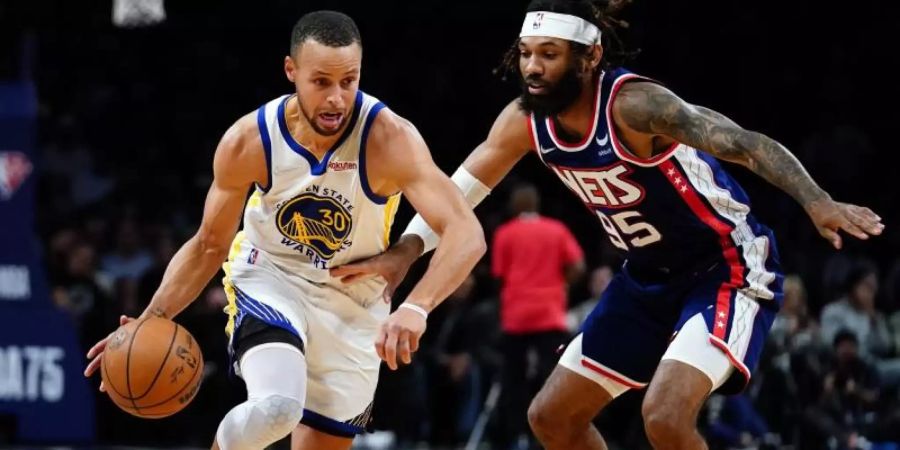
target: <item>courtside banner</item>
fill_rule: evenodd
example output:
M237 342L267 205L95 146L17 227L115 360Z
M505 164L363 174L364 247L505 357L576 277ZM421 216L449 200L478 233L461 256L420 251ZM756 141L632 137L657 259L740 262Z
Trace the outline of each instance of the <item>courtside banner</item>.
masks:
M10 441L17 444L88 443L93 440L95 432L94 402L88 381L81 375L86 361L70 318L51 304L41 259L40 244L34 227L35 211L35 192L39 158L36 152L36 98L34 88L29 82L0 84L0 445Z

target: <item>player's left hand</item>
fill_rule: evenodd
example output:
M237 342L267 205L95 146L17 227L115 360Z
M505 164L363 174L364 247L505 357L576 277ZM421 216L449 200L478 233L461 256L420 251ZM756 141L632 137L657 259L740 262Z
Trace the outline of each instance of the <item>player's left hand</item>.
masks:
M842 238L837 232L841 230L857 238L864 240L871 236L880 235L884 228L880 217L868 208L846 203L838 202L828 199L813 202L806 208L808 213L822 237L829 241L837 249L842 248Z
M114 331L93 346L87 353L87 358L91 360L84 372L84 377L90 377L101 367L103 353L110 338L116 333ZM123 326L135 320L134 318L121 315L119 319L120 326ZM99 389L101 392L105 392L106 388L105 384L101 379L101 383Z
M418 350L420 339L426 329L427 323L424 317L411 309L403 308L397 308L382 325L375 343L376 352L382 360L386 362L390 370L396 370L398 366L398 360L405 364L411 364L412 354Z
M410 237L404 235L400 240L383 253L358 261L331 268L329 272L332 277L340 278L341 282L348 285L378 276L383 278L387 283L382 297L386 303L390 303L394 292L405 277L409 269L421 253L421 245L416 246Z

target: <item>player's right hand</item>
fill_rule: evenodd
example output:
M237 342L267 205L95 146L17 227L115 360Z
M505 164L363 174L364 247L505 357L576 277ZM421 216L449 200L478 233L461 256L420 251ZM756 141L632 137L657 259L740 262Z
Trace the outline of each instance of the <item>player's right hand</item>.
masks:
M84 377L90 377L100 366L102 359L103 352L110 338L115 333L113 332L93 346L87 353L87 358L91 360L84 372ZM123 315L119 318L120 326L122 326L136 319L133 318ZM99 388L101 392L105 392L105 386L102 380Z
M397 308L382 325L378 336L375 342L376 353L388 366L392 370L397 370L400 363L411 364L412 356L419 348L419 342L427 326L427 319L418 313L406 308Z
M386 303L390 303L392 296L398 285L402 282L411 266L421 254L422 248L422 243L420 238L408 235L403 237L395 244L383 253L361 260L330 269L330 273L332 277L340 278L342 283L350 284L378 276L382 277L387 283L383 296Z

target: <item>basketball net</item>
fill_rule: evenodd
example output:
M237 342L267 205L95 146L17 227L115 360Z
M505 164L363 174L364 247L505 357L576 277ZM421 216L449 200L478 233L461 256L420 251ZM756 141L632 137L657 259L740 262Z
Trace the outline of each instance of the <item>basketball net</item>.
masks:
M150 26L158 24L162 22L166 19L166 15L164 5L164 0L113 0L113 4L112 21L116 26L126 28L132 28Z

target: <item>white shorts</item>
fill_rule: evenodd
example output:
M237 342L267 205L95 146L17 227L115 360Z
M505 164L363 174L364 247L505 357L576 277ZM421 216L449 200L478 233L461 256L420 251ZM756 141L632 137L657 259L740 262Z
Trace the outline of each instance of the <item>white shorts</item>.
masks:
M687 321L669 345L661 360L676 360L696 368L705 374L712 382L712 391L717 389L728 380L735 368L728 357L722 350L710 343L708 328L702 315L698 314ZM560 365L599 384L614 399L630 389L646 386L604 367L604 372L610 373L606 376L582 363L585 359L582 353L582 334L578 334L565 350L559 361Z
M307 374L296 374L307 377L306 403L302 422L324 431L345 435L362 432L371 412L381 361L374 349L374 343L381 325L389 313L390 305L380 299L354 298L352 289L339 289L327 284L311 282L297 276L291 276L266 263L260 255L251 266L240 259L226 270L225 288L229 299L229 325L227 331L232 338L243 318L250 315L270 325L283 328L298 336L302 340L307 364Z

